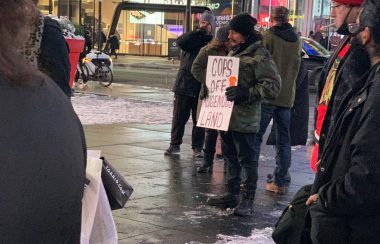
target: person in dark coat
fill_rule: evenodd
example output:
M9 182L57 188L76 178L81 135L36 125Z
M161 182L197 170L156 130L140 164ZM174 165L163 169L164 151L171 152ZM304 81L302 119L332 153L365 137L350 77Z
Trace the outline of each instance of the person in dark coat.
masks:
M113 56L114 54L114 58L117 59L117 55L116 50L118 50L120 47L120 42L118 38L116 33L115 33L111 35L109 39L110 47L110 58L112 54Z
M197 110L199 93L201 88L201 83L197 81L191 73L192 65L201 48L208 44L212 40L212 36L215 26L215 15L210 11L205 11L201 16L200 21L200 25L198 29L181 35L177 40L177 44L181 49L181 60L179 69L173 89L174 93L174 104L172 124L171 135L171 140L169 148L163 153L166 155L180 154L180 147L184 133L186 124L191 114L193 123L192 136L192 147L194 157L202 157L202 150L204 142L205 134L204 128L197 127Z
M38 67L41 71L50 77L70 99L72 92L69 83L70 75L70 71L69 48L63 36L59 23L49 17L44 17L40 12L39 20L35 24L30 34L29 40L26 43L22 51L28 60ZM39 0L33 0L36 5Z
M0 238L2 243L14 244L19 243L80 243L82 199L85 179L86 150L84 134L80 121L76 115L70 102L54 82L24 58L19 49L28 38L32 23L39 19L38 10L31 0L1 0L0 5L0 100L0 134L0 156L1 160L0 181L0 190L1 194L0 203Z
M291 110L291 119L290 128L291 146L306 145L308 137L309 106L309 87L308 72L306 66L305 61L301 60L300 70L299 71L296 82L296 88L294 104ZM275 145L276 141L275 130L276 126L272 124L272 128L266 144L269 145Z
M276 66L268 50L261 45L261 34L254 29L258 21L247 13L242 13L235 16L229 23L230 29L229 37L232 48L228 56L239 58L239 75L237 85L228 86L225 93L227 101L234 101L233 109L229 123L228 132L224 131L220 133L222 139L223 151L223 155L227 164L227 176L226 193L221 195L210 197L207 201L208 205L224 208L234 208L234 214L240 216L248 216L253 214L254 210L254 201L256 192L258 176L258 165L255 159L254 142L260 126L260 114L261 102L275 100L280 92L281 86L281 78ZM243 169L246 175L245 186L241 188L241 173Z
M291 113L291 109L294 105L296 86L296 81L300 66L301 59L302 41L294 30L292 26L289 22L289 10L284 7L280 6L273 9L271 16L274 26L272 27L263 34L263 45L271 54L275 63L278 68L281 78L281 90L276 100L261 103L261 111L260 128L256 136L254 145L255 153L255 161L259 162L260 150L261 144L263 140L263 136L272 118L276 127L276 148L275 177L274 181L266 183L266 190L278 194L285 194L286 186L286 176L291 164L291 139L290 135Z
M311 237L314 244L332 243L337 244L348 244L353 243L357 244L380 243L380 214L379 210L380 200L380 132L379 128L380 120L380 26L380 2L376 0L368 0L364 3L358 22L351 25L350 31L358 34L355 40L359 46L364 47L370 55L371 67L363 76L350 81L354 84L352 91L342 98L344 102L331 114L337 118L333 129L328 132L321 156L317 174L311 191L312 195L307 202L310 206L310 213L312 222Z
M350 33L348 26L356 21L363 0L335 0L331 9L331 15L335 20L335 24L338 34L345 35L340 45L328 60L321 73L320 80L318 84L317 99L317 112L315 117L314 146L310 163L311 168L314 172L318 171L316 165L319 159L319 152L323 150L323 145L326 140L326 136L329 130L333 128L337 117L331 116L334 111L341 107L342 97L347 93L352 92L352 81L358 79L370 69L370 64L368 54L363 48L350 42L355 35ZM332 96L335 96L333 101Z
M193 76L200 82L202 83L202 85L199 97L198 108L198 114L199 114L202 100L208 97L208 92L209 90L206 84L206 80L208 60L209 56L226 56L229 51L229 26L221 26L217 31L215 38L207 45L201 49L193 63L191 71ZM201 166L197 168L197 173L205 173L211 170L213 165L214 159L214 155L216 151L216 147L218 134L218 131L214 129L206 129L205 143L204 148L204 157Z

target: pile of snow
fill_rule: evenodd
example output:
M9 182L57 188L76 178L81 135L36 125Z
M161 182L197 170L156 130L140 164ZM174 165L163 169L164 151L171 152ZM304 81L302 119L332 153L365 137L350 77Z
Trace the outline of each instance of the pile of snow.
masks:
M131 123L152 124L167 124L171 123L172 117L172 104L166 103L134 100L132 99L115 98L104 96L79 94L71 98L73 106L83 125L100 124Z
M217 235L218 241L214 244L223 244L227 243L240 244L252 244L250 243L259 244L275 244L271 236L273 231L273 229L269 227L262 229L254 229L252 232L251 236L247 237L238 236L236 235L232 236L220 235L222 234Z

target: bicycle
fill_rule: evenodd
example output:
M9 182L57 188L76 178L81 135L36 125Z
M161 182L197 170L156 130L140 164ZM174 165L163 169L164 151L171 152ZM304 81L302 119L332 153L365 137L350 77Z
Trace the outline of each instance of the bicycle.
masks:
M101 86L107 87L111 85L113 81L113 73L110 67L111 62L109 58L106 54L96 51L98 52L91 53L81 60L79 60L77 67L77 72L75 78L75 82L78 82L80 77L84 85L90 80L98 81ZM97 58L92 57L94 53Z

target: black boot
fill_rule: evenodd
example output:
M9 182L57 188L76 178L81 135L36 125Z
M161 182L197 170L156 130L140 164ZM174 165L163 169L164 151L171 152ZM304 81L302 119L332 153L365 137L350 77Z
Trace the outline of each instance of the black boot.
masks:
M234 210L234 215L243 216L249 216L253 214L254 210L253 203L253 199L243 198L239 204Z
M207 203L208 205L223 208L233 208L237 206L239 202L239 195L237 194L226 193L226 194L220 196L212 197L208 198Z
M208 159L210 158L205 157L202 161L201 167L200 165L197 169L198 174L199 173L204 173L211 172L212 170L213 163L213 159ZM206 154L205 155L206 157Z

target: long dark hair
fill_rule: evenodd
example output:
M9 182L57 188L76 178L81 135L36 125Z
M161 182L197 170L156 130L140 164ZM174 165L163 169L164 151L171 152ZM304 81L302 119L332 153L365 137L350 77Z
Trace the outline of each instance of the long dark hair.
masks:
M29 36L31 26L38 20L39 12L35 3L31 0L1 0L0 3L0 60L0 75L7 79L7 80L13 84L24 85L36 85L41 83L45 76L39 71L31 65L19 51L20 47L22 47Z

